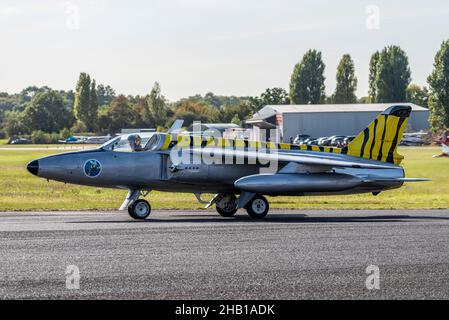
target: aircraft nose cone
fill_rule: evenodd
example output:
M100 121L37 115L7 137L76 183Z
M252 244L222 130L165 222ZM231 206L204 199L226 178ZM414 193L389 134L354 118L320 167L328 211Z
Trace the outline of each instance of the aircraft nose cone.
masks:
M27 169L31 174L36 175L38 174L39 168L39 164L38 160L34 160L27 165Z

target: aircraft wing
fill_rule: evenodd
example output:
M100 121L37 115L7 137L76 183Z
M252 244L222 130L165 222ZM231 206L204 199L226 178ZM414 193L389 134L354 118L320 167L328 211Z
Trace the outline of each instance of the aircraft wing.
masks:
M371 163L331 158L324 155L310 154L312 155L275 152L271 153L251 150L235 150L227 148L220 148L206 147L204 148L192 148L192 153L198 155L213 157L221 156L228 157L234 157L237 159L252 160L255 164L255 161L264 162L266 163L270 161L287 162L293 162L308 165L335 167L364 168L365 169L389 169L396 168L396 166Z

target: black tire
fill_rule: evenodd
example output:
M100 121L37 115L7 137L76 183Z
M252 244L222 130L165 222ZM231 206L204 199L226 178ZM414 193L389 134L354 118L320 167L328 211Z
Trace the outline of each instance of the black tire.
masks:
M129 215L133 218L139 220L143 220L147 218L151 213L151 206L148 201L141 199L140 199L136 201L128 208Z
M236 199L237 200L235 195L231 195L229 200L225 205L225 207L221 208L218 206L218 202L216 205L216 209L219 214L223 217L230 217L234 216L237 211L236 203ZM220 200L219 203L221 202Z
M269 208L269 204L266 198L260 195L257 195L247 204L246 209L249 216L254 219L263 219L268 214Z
M217 212L221 215L219 216L226 217L233 217L237 211L237 209L229 210L231 211L223 209L216 207Z

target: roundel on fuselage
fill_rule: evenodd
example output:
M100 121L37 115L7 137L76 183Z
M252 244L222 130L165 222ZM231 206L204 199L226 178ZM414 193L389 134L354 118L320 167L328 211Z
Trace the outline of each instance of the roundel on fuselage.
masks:
M86 161L83 167L85 175L92 178L96 177L100 174L102 169L101 164L98 160L92 159Z

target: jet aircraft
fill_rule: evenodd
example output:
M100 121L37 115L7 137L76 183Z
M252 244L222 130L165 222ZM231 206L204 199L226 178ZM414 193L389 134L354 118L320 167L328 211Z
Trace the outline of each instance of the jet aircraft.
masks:
M235 139L231 140L205 135L186 134L175 130L164 133L140 133L118 136L97 149L53 155L30 162L27 167L29 172L45 179L81 185L129 190L120 210L126 210L133 219L145 219L151 214L150 202L140 198L155 190L169 192L183 192L192 193L207 207L214 205L221 216L230 218L241 208L245 208L250 218L263 219L269 211L269 203L264 196L279 196L340 195L362 193L377 195L381 192L401 187L405 182L428 181L420 178L405 178L404 169L399 165L404 158L396 152L411 112L410 106L393 105L382 113L347 146L342 148L311 146ZM216 194L210 201L202 201L202 194ZM175 124L180 127L178 120Z

